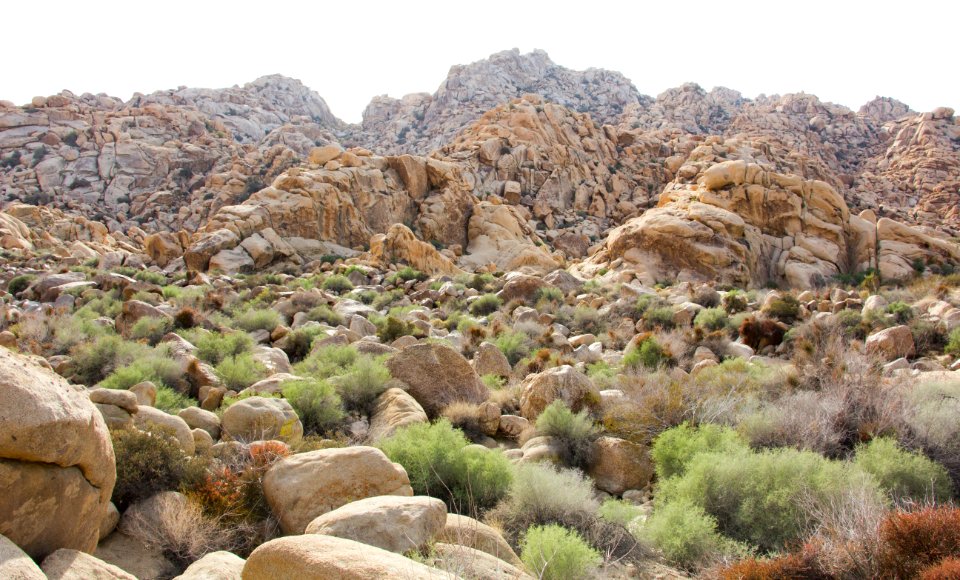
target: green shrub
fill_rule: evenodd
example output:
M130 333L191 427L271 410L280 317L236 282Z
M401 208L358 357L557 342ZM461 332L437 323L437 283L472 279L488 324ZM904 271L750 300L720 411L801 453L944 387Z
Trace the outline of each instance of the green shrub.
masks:
M344 323L343 317L328 306L324 304L322 304L308 310L306 316L307 320L324 323L335 327Z
M655 305L657 301L657 297L652 294L641 294L637 299L634 305L634 312L637 317L642 317L651 307Z
M960 356L960 328L956 328L950 333L946 347L944 352L951 355Z
M197 405L197 401L169 387L161 385L157 385L157 391L154 407L167 413L174 414L185 408Z
M112 329L92 321L95 316L92 312L80 309L72 316L53 326L53 346L56 354L65 354L82 343L91 342L109 334L113 334Z
M350 280L344 276L340 275L332 275L325 279L322 285L323 290L340 294L351 291L354 287Z
M376 398L385 391L391 378L390 373L381 360L368 356L359 356L345 373L333 379L337 391L347 409L364 413L369 412Z
M313 352L301 362L294 366L294 373L300 376L307 376L322 380L343 374L359 358L359 353L351 346L330 345L319 349Z
M202 468L188 458L172 436L160 436L137 430L117 430L110 431L116 460L117 479L113 490L112 501L121 511L134 502L150 497L160 491L177 490L199 476Z
M235 317L234 323L235 327L247 332L251 332L259 330L264 330L270 332L282 323L282 319L279 313L273 310L267 309L258 309L252 308L241 313Z
M661 482L659 498L661 507L675 502L688 506L697 506L716 519L720 533L737 540L748 542L764 550L780 550L801 538L809 517L804 505L827 505L849 489L862 488L878 502L882 502L882 495L873 478L848 463L828 460L816 453L791 449L778 449L759 453L697 453L687 464L685 474Z
M604 501L598 510L598 514L602 519L611 523L617 524L628 527L638 518L644 515L643 509L627 501L614 499L611 498Z
M380 447L391 460L402 465L406 470L415 494L420 495L430 495L444 500L450 509L456 512L473 515L494 505L505 495L510 487L513 475L512 464L498 451L473 448L464 449L469 443L462 433L452 427L448 421L442 419L434 424L416 424L404 427L380 443Z
M98 384L104 388L125 390L135 385L145 381L153 382L156 386L174 387L179 384L183 376L183 371L178 363L170 358L151 352L144 355L131 363L116 370Z
M630 369L636 369L642 367L647 369L654 370L669 361L669 357L665 352L663 348L652 335L643 340L634 348L625 354L622 360L624 367Z
M197 347L197 356L203 361L213 365L219 364L224 358L236 356L250 352L253 346L253 339L244 332L237 332L219 333L200 330L192 330L190 331L179 331L180 335Z
M391 315L375 321L378 329L377 334L382 342L388 344L403 336L415 336L419 334L418 330L414 324L400 319Z
M596 335L600 335L604 331L605 323L595 308L585 307L577 307L574 311L572 324L575 329L582 333L587 333Z
M125 341L118 335L104 335L91 342L78 344L72 351L72 359L76 381L89 386L98 383L119 368L126 366L143 357L149 352L149 348L139 343Z
M480 377L485 386L489 389L494 391L502 389L506 384L506 379L497 375L493 374L485 374Z
M717 560L724 554L736 551L734 543L725 538L718 532L716 519L707 514L700 506L687 504L680 502L672 502L657 508L651 516L639 526L637 532L638 536L656 546L671 564L690 570L701 568Z
M886 308L886 312L891 315L897 324L905 324L914 318L915 314L911 306L901 301L897 301L889 304Z
M422 281L427 279L427 275L409 266L405 266L388 278L388 281L393 284L397 284L399 282L407 282L413 280L418 280Z
M674 312L672 308L668 306L649 308L643 315L643 320L646 327L650 329L658 328L669 329L674 327Z
M133 276L137 280L160 286L162 286L167 283L167 278L162 273L148 270L140 270Z
M909 321L908 325L913 336L917 354L936 353L945 348L948 342L948 338L944 329L940 325L928 320L916 318Z
M896 500L912 500L917 503L932 499L938 503L949 501L953 493L952 484L946 469L923 455L904 450L892 438L877 438L866 444L857 447L854 463L864 471L872 475L882 489L888 493Z
M694 428L688 422L662 432L655 440L651 452L658 478L662 481L674 476L684 475L687 465L698 453L716 452L730 454L750 451L746 441L733 429L712 424L704 424Z
M698 313L694 321L695 326L707 329L713 331L717 331L725 329L728 324L728 314L723 308L717 307L715 308L705 308Z
M130 337L135 340L144 340L153 345L157 344L162 338L162 337L173 329L173 320L165 317L143 317L136 321L130 330Z
M593 577L594 570L602 561L600 553L591 547L576 532L557 525L532 526L526 533L521 548L521 559L528 569L534 573L536 577L545 580L574 580Z
M530 339L525 333L517 331L506 331L494 338L493 342L497 347L506 357L512 367L524 357L528 355L530 351Z
M287 354L290 361L295 363L300 361L307 357L311 351L313 341L319 336L324 335L323 327L315 325L308 325L296 329L289 332L283 339L283 350Z
M267 373L267 368L249 353L244 353L237 355L224 357L215 367L215 371L227 389L239 391L266 377Z
M485 316L497 311L502 305L502 301L496 294L486 294L481 296L470 304L469 311L473 316Z
M543 286L536 291L534 298L534 304L547 303L551 303L558 304L563 302L565 297L563 291L558 288L551 286Z
M593 421L585 411L574 414L562 400L557 399L545 408L537 418L536 423L537 434L558 438L566 450L566 459L570 465L581 468L586 468L590 462L592 444L599 432Z
M305 433L323 434L331 430L341 423L344 417L340 398L332 384L325 380L309 378L301 380L286 381L280 386L283 396L295 410L303 425Z
M790 295L784 295L773 300L764 309L767 314L787 324L791 324L798 318L800 311L800 305L798 300L794 297Z
M10 280L7 286L7 291L11 294L15 296L19 293L28 288L32 282L36 279L36 276L31 274L25 274L23 275L18 275Z
M734 314L741 313L747 310L748 306L748 301L746 296L739 290L734 289L727 293L722 299L722 305L725 311L729 314Z

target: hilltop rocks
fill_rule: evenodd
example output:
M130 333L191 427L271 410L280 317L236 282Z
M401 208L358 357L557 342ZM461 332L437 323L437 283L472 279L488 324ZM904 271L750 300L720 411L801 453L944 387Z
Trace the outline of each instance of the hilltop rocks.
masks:
M440 254L431 244L418 240L411 230L402 224L393 224L386 233L373 236L370 241L370 256L373 262L383 267L393 264L407 264L429 275L447 274L452 275L462 272L450 259Z
M5 492L0 502L0 532L33 557L41 558L60 548L69 548L92 552L97 544L101 519L105 517L116 478L114 453L107 428L99 412L86 395L53 373L38 366L28 359L0 348L0 486Z
M448 580L456 577L419 563L394 553L354 541L330 536L309 534L272 540L261 545L249 556L243 570L243 580L272 580L276 578L297 578L303 580L322 580L333 578L344 580L367 580L373 578L432 578Z
M408 393L417 400L429 416L435 416L450 403L461 401L465 402L480 403L487 399L489 391L466 359L452 348L441 344L428 343L414 345L404 349L390 358L386 364L392 376L408 385Z
M306 528L305 533L329 535L352 540L401 554L420 548L430 542L444 526L447 516L446 507L442 500L424 496L405 497L393 496L379 496L354 501L316 518Z
M505 271L529 271L533 273L545 274L559 267L559 263L543 245L519 214L519 210L513 206L492 204L488 202L480 202L474 208L474 212L469 221L467 254L461 259L462 263L475 270L492 263L495 269Z
M593 409L600 405L600 396L593 384L587 376L568 365L565 365L530 375L520 384L520 407L522 416L533 422L547 406L555 400L560 399L574 412Z
M378 449L370 447L352 447L339 449L329 449L298 454L284 459L274 465L263 478L264 494L273 512L278 518L285 534L300 534L317 517L352 501L372 496L389 495L412 496L413 492L406 473L402 467L393 463Z

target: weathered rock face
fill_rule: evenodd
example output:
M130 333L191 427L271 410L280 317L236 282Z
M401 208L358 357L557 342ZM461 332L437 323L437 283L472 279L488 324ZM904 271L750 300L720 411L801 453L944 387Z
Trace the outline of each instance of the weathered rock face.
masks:
M693 166L691 160L716 158L717 146L691 154L689 179L669 185L662 195L659 206L613 230L600 250L579 268L587 274L604 267L618 267L632 271L641 281L651 284L660 279L720 280L739 285L757 285L771 281L805 289L829 281L833 276L878 266L889 275L903 275L905 255L936 264L953 263L959 258L956 246L944 240L935 240L913 228L887 220L876 224L851 214L841 195L827 183L764 170L760 165L740 160L712 164L702 161Z
M915 355L915 345L912 333L908 326L900 325L879 331L867 337L866 348L868 353L878 354L888 361L903 357L909 357Z
M248 558L243 570L243 580L272 580L276 578L296 578L304 580L319 580L333 578L345 580L367 580L371 578L432 578L450 580L457 577L413 561L398 554L351 540L331 536L306 534L298 536L275 539L259 546Z
M245 560L229 552L219 551L208 554L191 564L181 575L173 580L240 580Z
M437 540L450 544L461 545L481 551L514 565L522 567L521 561L500 533L495 529L472 518L457 514L448 514L444 528L437 536Z
M92 552L97 545L101 520L105 517L116 478L114 453L106 425L99 412L84 393L69 385L61 378L24 357L0 348L0 485L5 491L0 504L0 532L35 558L42 558L62 547Z
M370 243L370 256L373 261L383 267L393 264L406 264L429 275L451 275L463 272L451 260L436 250L431 244L419 240L410 229L402 224L394 224L386 233L373 236Z
M309 523L319 516L357 499L383 495L413 496L413 492L405 470L400 466L391 462L379 449L368 447L351 447L339 449L330 449L298 454L284 459L277 463L268 471L263 480L264 495L286 534L301 534Z
M306 528L305 533L329 535L352 540L401 554L423 547L435 537L445 524L447 515L446 506L441 500L424 496L405 497L393 496L378 496L354 501L314 519Z
M621 495L627 490L644 488L649 483L654 471L652 462L647 449L638 444L614 437L600 437L593 445L593 460L588 472L598 489L616 495Z
M373 443L389 436L401 427L412 424L428 422L428 417L420 404L404 390L394 387L386 390L378 397L374 405L374 409L370 417L370 423L367 437Z
M95 557L80 551L68 549L59 549L45 558L42 563L42 570L49 580L82 580L92 578L108 580L137 580L136 577L111 564L105 562Z
M441 344L430 343L415 345L404 349L389 359L386 364L392 376L408 385L408 393L415 398L429 416L435 416L445 407L451 403L461 401L475 403L483 402L489 395L489 391L466 359L451 347Z
M602 123L611 123L617 119L626 106L639 103L644 99L622 74L600 69L573 71L554 64L545 52L538 50L523 55L515 49L494 54L487 59L470 64L452 67L446 79L434 95L422 93L408 95L399 100L386 97L376 97L365 110L360 131L352 138L364 147L391 153L407 152L425 154L448 142L462 129L473 122L489 109L524 94L542 95L544 99L576 110L587 111Z
M46 580L47 576L43 572L30 557L15 544L4 536L0 534L0 577L16 580Z
M489 580L533 580L533 576L522 572L522 566L517 567L482 551L458 544L435 543L432 552L436 560L435 566L452 574L456 574L469 578L483 578Z
M223 414L222 421L223 435L226 439L244 441L271 440L276 439L291 443L299 441L303 435L303 426L290 404L284 399L254 396L247 398L230 405Z

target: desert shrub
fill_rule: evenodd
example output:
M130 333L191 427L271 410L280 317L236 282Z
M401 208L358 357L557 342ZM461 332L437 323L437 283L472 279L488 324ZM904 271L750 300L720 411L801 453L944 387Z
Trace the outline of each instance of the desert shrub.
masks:
M251 332L259 330L264 330L270 332L282 323L282 319L279 313L273 310L267 309L250 309L241 313L235 317L234 322L235 327L247 332Z
M172 330L173 326L173 319L162 317L142 317L130 328L130 337L135 340L144 340L153 346L160 341L164 335Z
M384 365L382 359L375 358L368 356L359 356L346 370L346 372L332 379L340 398L347 409L364 413L369 411L377 397L386 390L388 382L391 378L390 372Z
M502 300L495 294L484 294L470 304L469 311L473 316L485 316L497 311L502 305Z
M916 385L908 391L904 418L909 430L909 439L912 445L916 445L945 467L953 480L955 490L960 488L960 421L956 421L960 413L960 382L944 383L924 382Z
M201 324L202 320L202 316L198 311L191 307L183 307L174 314L173 319L173 327L179 329L188 329L193 328Z
M403 336L415 336L420 333L413 323L404 321L395 316L391 315L375 321L378 328L377 334L381 341L388 344Z
M603 331L606 324L595 308L585 307L578 307L574 309L572 323L574 329L581 333L586 333L600 335Z
M116 430L110 432L116 460L117 479L113 490L112 501L122 511L130 504L149 497L160 491L173 491L202 477L203 467L195 460L191 460L183 451L173 436L158 435L136 430Z
M585 468L589 465L591 457L591 447L599 432L593 421L585 410L574 414L562 400L557 399L545 408L537 418L536 423L536 429L538 434L557 438L566 450L565 459L571 466Z
M343 324L344 320L342 316L325 304L317 305L306 312L306 320L320 322L335 327Z
M156 399L154 406L158 409L171 414L175 414L188 407L197 405L197 401L169 387L161 385L157 385Z
M914 318L915 314L911 306L901 301L896 301L889 304L886 308L886 312L891 315L894 321L898 324L905 324Z
M949 501L952 495L952 484L946 469L923 455L905 450L899 446L895 440L890 438L877 438L868 443L857 447L854 463L863 470L873 476L883 490L887 492L896 500L911 500L918 502L929 499L939 502Z
M300 376L307 376L323 380L343 374L360 356L358 352L350 346L330 345L316 350L305 359L294 366L294 373Z
M700 311L694 320L694 326L701 327L713 331L717 331L722 330L727 327L729 321L727 313L724 308L706 308Z
M83 343L92 342L100 337L113 333L112 329L93 321L95 314L77 311L74 316L68 317L52 325L54 334L52 342L54 351L59 354L66 353Z
M889 577L902 578L913 578L922 570L938 563L947 558L960 556L960 508L943 506L939 507L928 506L916 511L896 511L887 516L880 526L880 536L882 545L880 559L883 568Z
M674 312L672 308L668 306L651 307L644 313L643 318L644 324L646 328L651 330L659 328L662 329L670 329L674 327Z
M709 515L699 506L677 502L658 507L648 519L638 526L636 534L642 539L649 542L661 551L664 557L672 564L689 570L699 569L717 560L726 553L736 553L737 548L736 544L725 538L718 532L716 519Z
M497 347L507 358L511 365L515 365L521 359L529 354L530 350L530 339L525 333L514 331L506 331L494 338L493 342Z
M654 370L669 361L669 356L654 336L650 336L641 341L624 355L622 363L626 369L634 369L643 368Z
M354 287L350 280L344 276L340 275L331 275L325 279L322 285L323 290L340 294L351 291Z
M730 428L712 424L704 424L694 428L688 422L660 433L656 439L651 450L651 457L654 462L657 475L661 481L674 476L683 475L687 465L697 454L711 452L729 454L749 451L746 441L737 432Z
M595 514L600 506L594 496L592 483L579 471L570 469L556 468L547 464L522 464L517 467L506 498L503 503L495 509L495 517L504 526L506 531L514 536L534 525L542 525L552 523L561 523L579 514Z
M599 390L603 390L615 388L618 375L618 369L604 361L599 361L587 365L587 375Z
M181 496L171 494L158 496L151 499L151 507L145 511L128 512L122 520L120 528L123 533L134 538L147 548L161 553L181 570L193 562L212 552L233 550L240 545L240 538L243 534L238 530L221 527L216 519L205 516L199 503L188 498L184 502Z
M950 333L947 344L944 351L947 354L951 354L956 356L960 356L960 328L956 328Z
M434 424L416 424L402 428L380 443L380 447L391 460L402 465L406 470L415 494L429 495L443 499L451 510L461 513L474 515L495 505L508 492L513 476L512 464L499 451L465 448L469 443L463 434L453 428L447 420L441 420Z
M220 363L224 358L237 356L250 352L253 346L253 339L245 333L237 332L217 333L197 329L189 331L181 331L180 335L197 347L197 356L203 361L213 365Z
M643 509L627 501L610 498L604 501L598 510L597 514L601 519L613 523L628 526L633 522L644 515Z
M592 577L594 570L602 561L600 553L588 545L577 532L552 524L544 526L534 526L527 530L522 542L521 560L537 577L546 580L573 580Z
M661 482L660 493L661 506L676 502L686 505L698 506L717 520L719 531L726 536L755 545L764 550L778 550L792 542L800 540L808 519L807 511L801 508L801 499L817 504L828 502L850 488L861 486L879 498L881 493L870 476L846 463L827 460L818 454L787 449L755 453L698 453L689 461L684 475Z
M103 335L91 342L78 344L72 351L72 359L76 381L86 385L92 385L98 383L116 370L127 365L144 356L150 350L145 345L125 341L118 335Z
M729 314L734 314L741 313L747 310L748 306L748 301L745 295L740 290L732 290L722 297L722 305L724 310Z
M306 433L322 434L330 431L342 422L344 415L341 405L341 400L334 387L327 381L310 378L300 380L285 381L281 386L283 396L290 404L296 412L302 423Z
M948 338L943 327L938 324L922 319L916 318L909 321L908 325L912 333L918 354L934 353L938 353L947 346Z
M480 377L485 386L492 391L496 391L504 388L506 384L506 379L497 375L493 374L485 374Z
M15 296L29 287L32 282L36 279L36 276L31 274L17 275L9 281L7 287L7 291L11 294Z
M424 273L409 266L405 266L389 277L388 276L388 281L393 284L415 280L423 281L427 279L427 275Z
M562 304L565 298L563 291L558 288L551 286L543 286L537 290L534 296L534 304Z
M790 295L784 295L771 301L764 309L768 315L778 320L787 324L792 324L799 317L800 311L800 305L798 300L794 297Z
M925 568L920 571L919 580L954 580L960 577L960 558L946 558L938 563Z
M476 441L484 434L480 424L479 411L479 405L463 401L450 403L441 411L440 415L449 422L455 428L463 432L471 440Z
M157 351L148 351L131 363L117 369L98 384L104 388L125 390L141 382L148 381L153 382L158 386L175 387L182 381L183 371L177 362Z
M762 559L754 557L743 559L716 571L715 577L721 580L771 580L776 579L831 580L832 576L822 573L816 559L818 555L814 550L804 550L803 552Z
M317 325L308 325L297 328L291 331L283 338L282 347L291 362L295 363L300 361L309 355L315 338L324 334L323 328Z
M266 377L267 373L267 368L249 353L244 353L237 355L225 357L215 366L215 370L225 387L231 390L239 391Z
M159 272L147 270L141 270L137 272L132 276L137 280L160 286L162 286L167 283L167 279L165 275Z

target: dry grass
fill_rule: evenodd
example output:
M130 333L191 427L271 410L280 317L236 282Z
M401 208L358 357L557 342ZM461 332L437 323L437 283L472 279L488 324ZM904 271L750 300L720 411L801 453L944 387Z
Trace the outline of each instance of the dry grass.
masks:
M459 401L450 404L441 411L441 416L449 420L452 425L464 432L465 435L472 440L478 440L483 434L479 420L479 405L467 402Z

